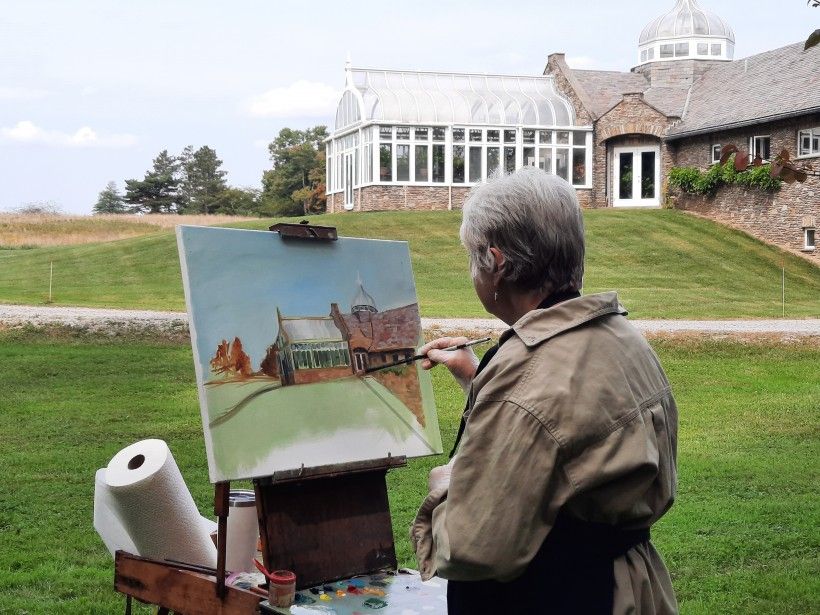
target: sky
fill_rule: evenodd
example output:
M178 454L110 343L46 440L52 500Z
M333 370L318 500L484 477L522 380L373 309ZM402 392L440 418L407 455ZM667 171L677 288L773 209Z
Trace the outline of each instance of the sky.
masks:
M178 232L181 237L185 263L183 276L201 370L207 373L209 361L222 339L231 341L238 336L255 369L278 334L277 307L285 317L330 316L331 303L337 303L342 312L348 313L359 290L359 279L381 312L417 302L407 242L342 238L334 242L285 242L276 233L204 227L180 226Z
M122 191L125 179L142 178L161 149L177 155L186 145L213 147L223 162L230 185L259 188L262 172L271 167L266 146L283 127L302 128L322 124L332 127L336 104L344 85L344 64L348 55L355 67L513 74L542 74L549 53L565 52L570 68L628 70L636 63L638 35L645 24L674 6L674 0L499 1L327 2L170 0L76 0L70 1L0 0L0 212L32 203L50 202L68 213L89 215L100 191L112 180ZM810 8L804 0L700 0L701 7L721 15L736 32L736 59L803 40L820 24L820 8Z

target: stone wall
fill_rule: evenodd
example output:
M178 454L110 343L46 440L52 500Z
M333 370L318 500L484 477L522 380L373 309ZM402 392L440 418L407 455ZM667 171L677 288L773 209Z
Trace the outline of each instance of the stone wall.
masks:
M716 144L724 145L731 144L748 151L750 138L754 136L771 136L771 154L775 155L784 149L788 150L792 158L796 157L798 149L797 136L798 130L820 126L820 113L801 117L728 130L717 131L709 134L682 138L669 142L674 151L675 166L690 166L705 169L711 165L711 145ZM816 159L815 166L820 166L820 160Z
M713 197L683 194L675 198L676 208L697 213L714 220L744 231L758 238L803 255L820 265L820 255L816 249L809 252L803 250L803 229L806 225L815 227L820 219L817 202L820 197L820 190L815 180L814 186L798 187L784 185L784 189L774 195L757 189L748 189L738 186L723 186ZM814 199L813 204L807 199Z
M591 125L593 121L592 114L584 104L589 102L584 100L585 93L578 83L567 64L563 53L550 54L543 74L552 76L555 82L556 90L570 101L575 111L577 125Z
M820 262L818 250L803 252L805 227L816 227L820 219L820 177L810 176L805 183L782 184L780 190L773 193L754 188L745 189L739 186L723 186L713 197L679 194L675 200L677 208L692 211L747 232L759 238L803 255L815 262ZM770 135L772 156L784 149L788 150L792 158L796 158L798 130L820 125L820 113L810 116L690 137L669 142L676 166L690 166L706 170L711 164L711 148L713 144L732 144L747 151L750 137ZM820 167L820 158L808 158L804 162L813 162L816 169Z
M372 185L354 189L354 211L404 211L408 210L439 211L453 209L461 209L464 201L469 191L469 187L425 186L401 185ZM343 199L343 192L327 195L327 213L344 212Z
M354 191L354 211L405 211L409 210L430 211L439 211L451 209L461 209L470 189L466 187L452 187L451 198L447 187L400 185L387 186L371 185ZM343 192L327 195L327 213L342 213L346 211L343 205ZM576 192L581 208L595 207L591 201L591 189L577 189Z

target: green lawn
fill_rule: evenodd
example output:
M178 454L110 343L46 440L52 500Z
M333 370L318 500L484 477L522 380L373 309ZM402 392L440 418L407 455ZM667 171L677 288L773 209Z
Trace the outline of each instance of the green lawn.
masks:
M97 339L26 332L0 332L0 439L5 478L0 487L0 613L121 613L123 599L112 590L113 564L92 526L93 475L117 450L141 438L160 437L167 440L203 514L211 515L212 491L208 478L189 343L144 339ZM820 430L818 426L820 349L816 341L781 345L655 342L673 385L680 408L679 497L674 509L653 529L654 540L667 560L684 613L820 613L820 460ZM406 529L425 491L426 473L442 457L410 461L409 467L390 473L389 482L398 551L403 565L412 565ZM445 450L451 445L463 399L458 387L441 371L433 373Z
M820 317L820 271L815 265L725 227L673 210L618 211L609 209L584 212L588 239L585 293L616 289L634 318L772 318L781 316L781 261L786 263L786 313L787 317ZM55 304L169 310L185 310L174 234L165 233L104 243L23 250L0 250L0 303L41 304L48 298L49 264L54 263L53 298ZM422 314L426 316L454 317L487 316L474 296L467 271L466 257L458 242L459 212L399 212L338 214L312 217L312 222L337 226L342 235L409 240ZM272 221L254 221L236 225L246 228L266 228Z

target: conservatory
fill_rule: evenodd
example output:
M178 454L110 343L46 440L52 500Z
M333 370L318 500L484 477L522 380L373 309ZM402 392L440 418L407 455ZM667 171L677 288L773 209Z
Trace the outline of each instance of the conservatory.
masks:
M408 208L443 209L460 206L470 186L498 172L509 172L524 165L536 166L570 181L577 188L591 188L592 126L576 126L573 105L556 90L552 76L520 76L358 69L346 67L346 86L337 109L335 127L326 144L328 211Z

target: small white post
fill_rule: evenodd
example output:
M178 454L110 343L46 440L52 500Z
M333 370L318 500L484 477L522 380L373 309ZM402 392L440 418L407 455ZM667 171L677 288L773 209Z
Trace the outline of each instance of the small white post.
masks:
M49 293L48 302L51 303L52 301L52 293L53 271L53 261L51 261L50 264L50 268L49 289Z
M782 317L785 318L785 264L782 265L781 288L782 312Z

